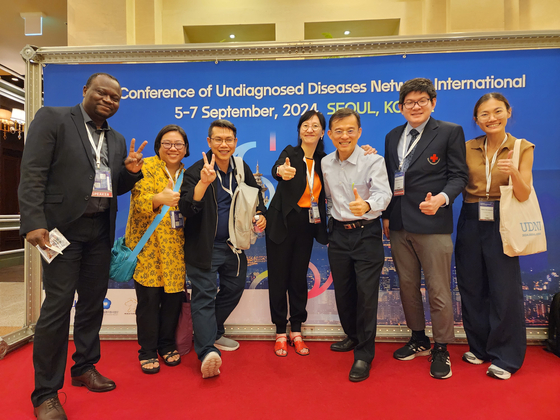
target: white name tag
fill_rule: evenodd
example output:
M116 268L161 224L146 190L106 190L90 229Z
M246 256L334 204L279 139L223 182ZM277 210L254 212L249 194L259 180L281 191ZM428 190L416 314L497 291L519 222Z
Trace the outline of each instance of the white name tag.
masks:
M479 221L494 221L494 202L490 201L479 201L479 207L478 205L479 213Z

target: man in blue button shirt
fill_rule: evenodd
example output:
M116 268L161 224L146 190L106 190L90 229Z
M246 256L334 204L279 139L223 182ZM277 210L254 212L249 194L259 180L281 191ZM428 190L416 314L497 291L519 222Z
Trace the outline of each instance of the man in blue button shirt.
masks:
M230 121L220 119L212 122L209 129L207 141L211 150L203 154L203 159L191 166L185 173L179 205L181 212L185 217L185 258L187 275L192 285L193 294L191 303L195 350L202 363L201 370L204 379L219 375L219 369L222 363L220 350L233 351L239 347L239 343L223 336L225 321L238 304L245 286L247 267L247 259L243 252L235 253L228 242L229 236L228 224L233 194L237 186L235 174L238 170L244 171L244 179L246 184L255 188L259 187L248 165L244 161L243 168L237 168L232 157L237 145L236 128ZM259 203L257 207L257 214L266 214L262 193L259 193ZM266 225L266 218L262 215L256 223L259 228L264 229ZM217 281L219 274L219 292Z

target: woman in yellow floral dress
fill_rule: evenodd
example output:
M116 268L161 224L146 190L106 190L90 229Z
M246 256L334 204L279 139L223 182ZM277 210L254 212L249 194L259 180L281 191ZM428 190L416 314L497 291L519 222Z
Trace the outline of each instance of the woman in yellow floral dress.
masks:
M165 204L170 206L168 213L159 224L139 254L136 268L133 279L138 302L136 312L138 342L140 346L139 359L143 373L157 373L160 368L158 352L165 364L176 367L180 362L180 355L176 352L175 333L182 302L182 293L185 282L185 270L183 250L184 239L183 228L172 228L171 222L172 212L177 210L180 193L173 191L174 184L183 170L182 159L190 154L187 136L183 129L176 125L167 125L157 135L154 145L156 156L145 158L142 170L144 178L136 183L131 193L130 209L125 237L127 246L132 250Z

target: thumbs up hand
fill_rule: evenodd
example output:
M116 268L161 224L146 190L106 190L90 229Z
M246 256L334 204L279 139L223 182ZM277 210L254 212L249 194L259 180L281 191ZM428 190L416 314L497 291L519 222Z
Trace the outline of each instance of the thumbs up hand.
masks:
M428 192L426 196L424 202L420 203L419 208L421 212L427 215L435 215L437 211L440 207L446 203L445 195L441 194L437 194L436 196L432 196L432 192Z
M277 167L277 174L285 181L287 181L293 179L296 173L296 168L292 167L291 168L290 160L287 156L284 164Z
M170 178L166 187L159 194L155 194L152 199L153 207L154 210L163 205L167 205L171 207L177 206L180 198L180 192L173 192L173 183Z
M510 150L506 159L501 159L497 160L496 164L499 171L509 176L511 175L515 175L518 169L516 168L512 158L513 158L513 150Z
M355 216L360 217L362 216L371 209L370 204L361 198L356 188L353 189L355 200L349 203L349 209Z

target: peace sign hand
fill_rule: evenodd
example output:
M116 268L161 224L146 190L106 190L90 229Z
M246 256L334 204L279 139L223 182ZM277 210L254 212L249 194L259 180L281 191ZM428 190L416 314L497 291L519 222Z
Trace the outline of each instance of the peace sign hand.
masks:
M138 173L142 169L143 163L143 156L141 152L148 143L147 141L144 141L138 149L139 150L135 151L135 139L133 138L130 145L129 153L127 157L124 161L125 166L128 171L132 173Z
M215 155L212 155L212 158L209 164L206 154L202 152L203 155L204 165L200 173L201 178L201 182L207 186L213 182L216 178L216 173L214 168L215 164Z

